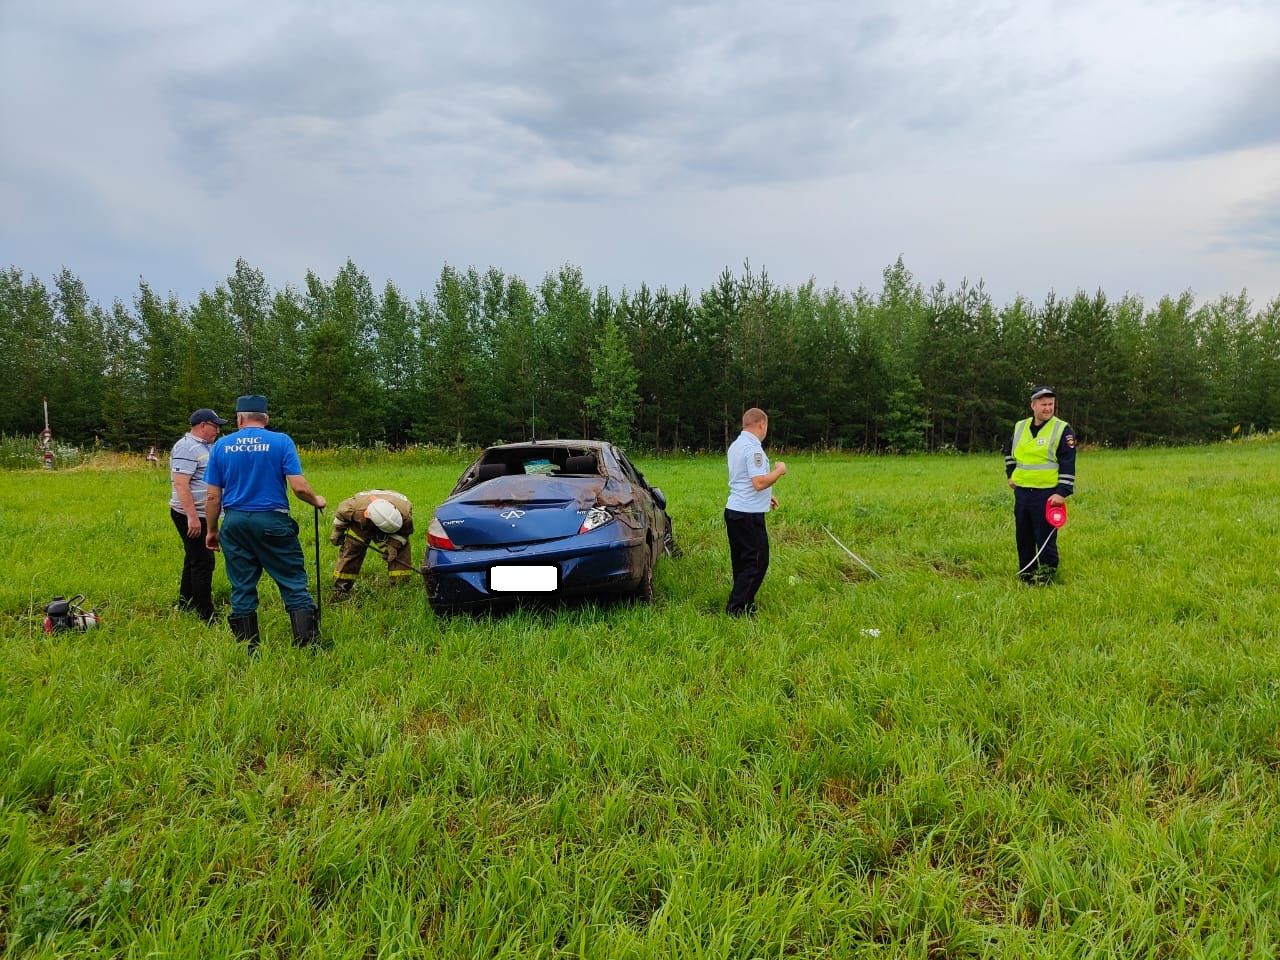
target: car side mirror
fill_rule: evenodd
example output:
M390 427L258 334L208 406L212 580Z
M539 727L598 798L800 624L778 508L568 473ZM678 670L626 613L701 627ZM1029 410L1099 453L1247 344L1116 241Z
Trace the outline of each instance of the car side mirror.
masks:
M659 508L665 510L667 505L667 500L660 488L655 487L651 488L651 493L655 502Z

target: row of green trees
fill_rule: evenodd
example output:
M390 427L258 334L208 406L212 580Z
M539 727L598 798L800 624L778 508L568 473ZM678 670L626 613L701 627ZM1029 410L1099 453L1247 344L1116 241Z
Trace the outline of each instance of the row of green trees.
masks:
M240 393L268 394L276 423L303 443L478 444L560 435L605 437L654 450L719 449L736 435L740 411L756 404L770 411L773 440L786 446L883 450L988 449L1000 443L1025 409L1028 384L1047 381L1059 390L1060 410L1088 443L1200 442L1245 430L1280 429L1280 297L1256 311L1245 293L1198 305L1189 292L1148 305L1132 296L1111 300L1101 292L996 306L981 284L921 286L900 259L885 270L880 291L779 287L762 271L725 272L705 291L589 288L578 268L567 265L534 287L501 271L444 267L432 291L411 299L390 282L377 294L367 276L349 261L329 283L309 272L301 288L271 289L260 272L241 260L225 282L187 305L142 281L132 303L97 304L77 277L65 269L49 285L13 266L0 274L0 433L33 433L42 427L40 397L49 397L53 429L60 439L132 448L169 442L182 432L188 411L206 405L226 412Z

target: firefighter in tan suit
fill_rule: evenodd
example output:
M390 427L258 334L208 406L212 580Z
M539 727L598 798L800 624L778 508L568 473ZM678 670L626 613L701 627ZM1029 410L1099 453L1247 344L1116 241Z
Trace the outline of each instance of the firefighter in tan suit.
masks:
M417 572L412 565L410 538L413 532L412 505L408 498L396 491L376 489L361 492L343 501L337 508L329 541L340 548L335 574L334 600L342 600L350 595L370 544L386 559L392 585L401 585L409 582L409 577Z

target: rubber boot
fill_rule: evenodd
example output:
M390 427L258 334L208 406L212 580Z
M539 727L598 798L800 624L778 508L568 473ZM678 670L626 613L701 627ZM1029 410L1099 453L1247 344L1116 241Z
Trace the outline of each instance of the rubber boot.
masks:
M255 653L260 639L258 617L256 612L239 616L231 616L228 621L229 625L234 636L239 640L247 641L248 651L251 655Z
M319 625L316 607L291 610L288 611L292 627L294 645L301 647L320 647Z

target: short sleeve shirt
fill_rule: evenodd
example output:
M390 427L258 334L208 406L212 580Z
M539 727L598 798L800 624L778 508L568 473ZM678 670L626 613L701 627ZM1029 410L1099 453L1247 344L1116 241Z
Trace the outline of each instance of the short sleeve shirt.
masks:
M182 512L183 506L178 497L176 485L172 485L173 478L177 475L189 476L190 491L199 517L204 517L207 488L205 474L212 444L206 443L190 433L186 433L172 448L170 460L171 490L171 498L169 504L172 510Z
M249 512L288 511L286 477L301 475L302 471L295 444L287 434L271 431L262 427L250 426L222 437L213 445L205 478L208 484L222 488L223 509Z
M729 448L727 456L729 480L729 494L725 509L749 513L768 513L772 494L769 488L757 491L752 484L751 478L768 474L770 470L770 464L759 439L753 434L744 430Z

